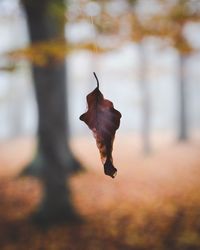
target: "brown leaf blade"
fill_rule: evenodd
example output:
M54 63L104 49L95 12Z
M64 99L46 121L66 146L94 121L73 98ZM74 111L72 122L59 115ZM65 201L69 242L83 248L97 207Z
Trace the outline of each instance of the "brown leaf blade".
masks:
M113 143L115 135L116 130L119 128L120 124L121 113L115 109L112 102L104 98L103 94L99 91L99 83L95 73L94 74L97 81L97 87L90 93L87 96L88 111L80 116L80 120L84 121L92 131L95 138L97 146L100 152L101 160L104 165L104 173L114 178L116 176L117 170L113 165L112 151L113 147Z

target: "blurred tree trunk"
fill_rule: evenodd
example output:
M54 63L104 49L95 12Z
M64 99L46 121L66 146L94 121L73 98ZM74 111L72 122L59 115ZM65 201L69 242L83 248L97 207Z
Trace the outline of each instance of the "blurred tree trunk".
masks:
M35 88L39 117L39 125L38 132L39 138L38 153L33 163L33 167L38 168L44 185L44 197L40 209L36 215L36 217L39 221L47 223L52 221L54 222L61 221L65 218L69 220L75 218L75 214L69 196L69 189L66 185L66 179L73 168L77 169L80 167L78 163L74 158L67 142L69 139L68 122L66 114L66 80L65 61L57 63L53 58L49 58L49 62L42 67L35 65L33 68L33 75L35 84ZM46 41L58 38L64 38L64 21L61 26L60 17L53 13L51 4L63 4L63 18L65 12L64 1L60 0L55 1L47 0L39 1L41 0L24 0L24 6L27 17L28 26L30 34L31 42L37 42Z
M184 141L188 139L187 116L187 112L186 107L187 109L186 97L187 91L186 87L185 70L186 56L180 53L179 54L179 73L178 84L179 102L179 107L178 128L178 140L180 141Z
M150 132L150 119L151 107L150 96L149 85L147 81L147 65L144 47L142 40L140 44L138 44L139 48L140 66L140 73L139 71L140 76L139 83L141 88L142 102L142 115L141 128L141 132L143 144L143 150L144 154L149 154L151 151Z

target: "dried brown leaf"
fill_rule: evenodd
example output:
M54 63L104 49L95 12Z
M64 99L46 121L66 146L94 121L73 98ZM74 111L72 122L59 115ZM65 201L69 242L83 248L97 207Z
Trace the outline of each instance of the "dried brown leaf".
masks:
M99 91L99 82L97 77L95 73L94 74L97 81L97 87L90 93L87 96L88 111L80 116L80 120L84 121L92 131L94 136L96 140L97 146L100 152L102 162L104 165L104 170L105 174L110 176L114 178L117 172L117 170L113 165L112 152L114 139L116 130L119 128L120 123L121 113L115 109L112 102L104 98L103 94Z

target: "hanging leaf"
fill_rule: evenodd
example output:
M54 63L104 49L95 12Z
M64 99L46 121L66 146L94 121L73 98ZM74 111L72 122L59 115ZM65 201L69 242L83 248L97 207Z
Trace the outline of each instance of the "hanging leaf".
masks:
M90 93L87 96L88 111L80 116L80 120L84 121L92 131L94 136L96 140L97 146L100 152L102 162L104 165L104 170L105 174L110 176L113 178L116 176L117 170L113 165L112 153L113 143L116 131L119 127L120 123L121 113L115 109L114 110L113 103L110 101L105 99L99 89L99 82L97 77L95 73L94 74L97 81L97 87Z

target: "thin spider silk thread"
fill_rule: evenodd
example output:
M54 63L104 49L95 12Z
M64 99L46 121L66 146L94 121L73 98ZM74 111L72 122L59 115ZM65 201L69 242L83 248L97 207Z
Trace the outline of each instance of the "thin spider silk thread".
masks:
M96 31L95 31L94 38L93 47L96 54L98 54L98 49L97 44L96 40L97 42L97 36ZM95 27L93 18L90 14L90 21L94 29L95 30Z
M90 19L90 22L93 28L95 33L94 34L93 38L94 40L92 45L93 47L93 52L95 56L95 54L97 55L99 51L99 47L97 45L97 41L96 43L97 39L97 35L94 23L93 16L91 15L89 15ZM99 88L99 81L95 72L93 72L94 75L97 81L97 88ZM81 15L82 11L81 7L79 7L79 8L79 12Z
M98 52L99 47L97 45L97 34L95 28L93 17L90 15L90 20L95 32L94 34L94 38L93 45L94 51L97 56ZM97 76L95 72L93 72L94 75L96 79L97 83L97 87L99 90L99 81Z
M93 46L93 51L94 53L98 54L99 51L99 47L97 45L97 41L96 43L97 39L97 34L95 28L93 17L92 15L89 15L90 19L90 22L95 32L93 37L94 39L92 46L93 44L92 48ZM78 7L80 15L82 13L83 13L82 9L80 8L82 7Z

